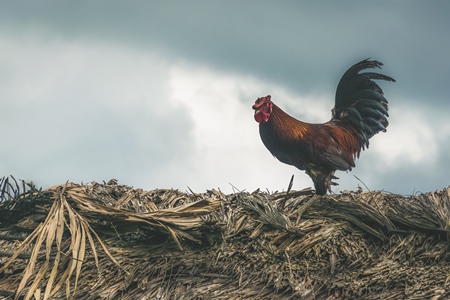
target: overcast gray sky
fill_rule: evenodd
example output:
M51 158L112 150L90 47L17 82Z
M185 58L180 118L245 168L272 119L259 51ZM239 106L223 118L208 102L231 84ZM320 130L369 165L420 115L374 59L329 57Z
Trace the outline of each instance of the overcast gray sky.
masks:
M84 182L118 179L120 183L146 189L165 188L191 189L198 192L215 187L231 193L231 184L242 190L267 189L271 191L286 189L291 175L296 174L294 189L313 186L305 173L274 159L261 143L251 107L257 97L271 94L275 103L293 116L308 122L324 122L330 119L336 85L341 75L352 64L369 57L382 61L385 65L382 72L395 78L397 83L381 82L390 106L390 125L387 133L374 136L368 150L364 151L351 173L338 172L340 186L333 190L355 189L361 184L353 175L357 176L371 189L406 194L442 189L450 184L450 33L450 1L107 1L0 1L0 125L2 140L0 151L0 176L10 175L32 181L44 188L69 181Z

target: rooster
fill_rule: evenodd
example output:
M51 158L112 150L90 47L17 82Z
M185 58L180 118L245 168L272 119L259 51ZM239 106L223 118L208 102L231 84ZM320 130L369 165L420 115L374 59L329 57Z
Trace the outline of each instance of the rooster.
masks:
M321 124L313 124L300 121L289 115L272 102L270 95L257 99L252 107L255 111L254 118L259 124L259 130L262 141L266 147L279 161L305 171L312 179L316 192L314 196L299 209L299 216L319 198L331 190L331 185L337 185L333 180L338 178L334 176L335 171L351 171L355 164L355 159L359 157L361 151L369 147L369 139L380 131L386 132L388 112L388 102L384 96L383 91L374 80L382 80L395 82L394 78L374 72L360 72L369 68L381 68L382 62L366 59L352 66L344 73L337 87L331 121Z

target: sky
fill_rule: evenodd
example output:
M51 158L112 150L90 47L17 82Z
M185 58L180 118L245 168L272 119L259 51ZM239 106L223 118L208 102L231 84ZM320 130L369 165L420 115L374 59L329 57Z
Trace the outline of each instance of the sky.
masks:
M225 192L263 190L272 192L286 190L291 176L295 174L294 189L311 188L312 182L304 172L277 161L262 144L251 107L257 98L270 94L277 105L296 118L307 122L320 123L330 120L336 86L341 76L352 64L369 57L385 63L382 72L396 79L397 83L379 82L389 102L390 123L387 133L380 133L371 139L370 148L362 153L352 172L337 172L339 186L332 191L355 190L360 186L365 190L380 190L407 195L441 189L450 185L450 17L450 2L445 0L425 1L205 1L6 1L0 0L0 127L2 139L0 150L0 176L12 175L45 188L67 182L103 182L115 177L120 183L144 189L171 188L201 192L214 188Z

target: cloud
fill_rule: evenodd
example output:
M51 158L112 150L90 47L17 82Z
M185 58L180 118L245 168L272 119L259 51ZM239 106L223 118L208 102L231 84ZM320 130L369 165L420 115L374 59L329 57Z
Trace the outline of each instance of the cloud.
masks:
M191 135L191 122L183 107L169 102L168 65L159 56L124 48L107 45L56 40L51 43L45 43L38 39L10 40L3 38L1 47L14 55L2 60L2 65L11 70L8 81L2 83L0 96L3 100L2 117L2 136L5 142L0 151L3 157L10 157L1 166L2 173L39 181L46 185L68 180L83 181L108 179L112 177L120 178L130 178L130 182L143 183L140 179L150 173L156 177L162 167L179 160L179 152L189 153L191 145L184 140Z
M221 70L254 76L270 82L275 82L299 93L334 92L335 86L345 67L359 60L369 57L385 62L387 72L399 80L394 90L401 89L404 95L412 99L427 99L430 103L443 105L449 109L448 99L450 92L446 92L446 80L449 76L450 62L446 49L450 48L450 20L446 12L450 9L448 1L435 1L433 6L421 1L413 1L407 8L402 4L389 1L365 2L346 1L322 3L307 3L293 2L277 3L269 1L251 2L238 2L178 1L167 3L137 2L132 4L115 1L98 1L91 3L56 3L46 1L25 6L15 2L8 2L0 13L0 25L12 34L36 30L68 39L83 39L143 49L163 51L174 60L183 59Z
M376 152L382 157L389 169L394 169L403 164L434 163L439 150L439 143L437 134L423 116L420 110L405 106L398 105L390 113L394 116L388 128L388 134L380 134L379 140L373 143L369 150Z

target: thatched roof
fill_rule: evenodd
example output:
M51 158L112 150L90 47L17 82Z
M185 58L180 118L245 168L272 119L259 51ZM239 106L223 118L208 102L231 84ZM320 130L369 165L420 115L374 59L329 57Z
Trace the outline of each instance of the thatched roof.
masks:
M383 192L346 192L320 199L297 220L297 208L314 193L309 190L284 192L271 194L257 191L252 193L240 192L227 195L215 190L197 194L164 189L148 191L120 185L116 182L83 184L67 183L43 190L16 181L11 177L0 180L0 298L73 299L441 299L450 299L450 253L449 249L450 207L450 189L407 197Z

